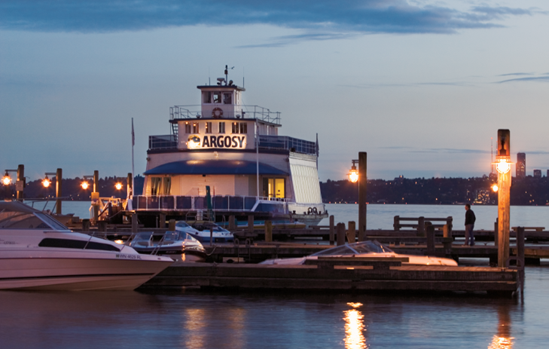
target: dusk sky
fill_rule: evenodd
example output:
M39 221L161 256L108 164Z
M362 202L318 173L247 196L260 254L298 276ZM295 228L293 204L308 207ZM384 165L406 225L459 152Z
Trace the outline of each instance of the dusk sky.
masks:
M244 103L282 112L280 134L315 141L317 132L320 145L319 171L320 181L344 179L359 150L368 152L368 177L386 179L397 177L477 177L490 172L491 137L496 138L498 129L511 129L512 161L516 161L516 152L526 152L528 175L535 169L549 170L549 1L406 1L402 0L278 1L245 0L157 1L74 1L4 0L0 2L0 137L1 141L0 170L17 168L22 163L31 181L62 167L65 177L89 175L98 169L100 176L126 176L131 170L131 117L135 127L135 174L145 171L149 135L170 134L169 106L201 103L197 87L222 76L225 65L232 67L228 77L241 86L245 78Z

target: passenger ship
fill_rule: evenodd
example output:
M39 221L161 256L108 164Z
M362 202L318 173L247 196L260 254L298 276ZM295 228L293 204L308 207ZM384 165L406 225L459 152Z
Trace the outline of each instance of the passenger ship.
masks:
M149 145L143 195L134 197L133 204L141 222L154 226L153 217L184 219L190 217L222 221L233 215L239 220L246 220L248 215L253 215L255 219L294 219L313 226L327 215L321 196L318 174L318 139L315 142L279 135L280 113L254 105L243 105L242 96L245 89L228 80L227 66L224 78L218 78L216 85L197 86L201 94L201 104L194 106L178 105L170 108L171 134L149 136Z

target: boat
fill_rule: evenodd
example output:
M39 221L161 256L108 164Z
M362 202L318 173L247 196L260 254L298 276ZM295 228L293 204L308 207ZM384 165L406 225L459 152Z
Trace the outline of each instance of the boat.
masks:
M158 255L163 255L169 257L178 262L204 262L207 256L206 252L202 244L188 232L176 230L177 231L169 231L161 233L149 232L141 232L136 234L129 243L129 246L133 248L140 253Z
M200 91L200 105L177 105L170 107L169 122L172 126L170 135L149 135L149 147L142 195L132 195L132 206L139 217L139 221L146 226L155 227L165 219L186 220L207 220L215 222L228 221L227 217L234 216L237 221L246 221L251 214L255 220L297 220L308 226L317 224L328 215L321 196L318 172L319 140L311 141L280 135L281 114L260 106L243 104L245 88L235 84L229 79L227 66L224 77L217 79L217 83L197 86Z
M172 259L161 256L141 255L132 248L110 241L71 231L65 226L48 215L17 201L0 202L0 289L65 290L103 290L107 289L132 290L140 286L173 263Z
M187 232L199 241L202 242L210 242L210 240L213 242L234 242L234 235L229 230L225 229L218 225L212 222L206 221L199 221L191 224L189 227L193 229L188 229ZM187 224L186 222L176 222L176 229L182 229L182 223Z
M418 265L441 266L458 266L457 262L452 259L428 256L407 255L396 253L389 248L376 241L368 240L333 247L304 257L297 258L270 259L260 263L260 264L283 265L300 265L304 264L306 260L316 259L320 256L325 257L371 257L390 258L407 257L409 262L402 262L403 265Z

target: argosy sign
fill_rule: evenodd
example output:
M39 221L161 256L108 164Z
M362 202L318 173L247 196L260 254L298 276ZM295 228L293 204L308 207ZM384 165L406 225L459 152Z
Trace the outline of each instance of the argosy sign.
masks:
M198 135L190 135L186 144L188 149L200 149L223 148L242 149L246 147L246 136L238 136L220 135L216 136L212 135L206 135L202 138Z

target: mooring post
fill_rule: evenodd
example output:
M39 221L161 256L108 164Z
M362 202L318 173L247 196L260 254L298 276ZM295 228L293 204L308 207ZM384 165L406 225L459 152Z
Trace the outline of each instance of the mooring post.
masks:
M265 223L265 242L272 242L272 221L268 220L266 220Z
M448 216L446 222L447 228L449 232L449 237L452 237L453 223L453 218L452 216Z
M451 256L452 250L453 237L452 235L451 228L448 227L448 223L443 226L443 245L445 253L446 258L447 257Z
M133 212L131 215L131 223L132 233L135 234L138 232L138 217L137 213Z
M356 241L356 223L353 221L349 221L348 224L347 235L346 233L347 241L350 243L355 243Z
M393 226L395 231L399 231L400 229L400 218L397 214L395 217L394 215L394 222Z
M522 270L524 269L525 265L524 243L524 227L518 227L516 233L516 240L517 256L516 254L517 260L517 269Z
M90 220L88 219L82 219L82 231L86 232L89 231L90 225Z
M164 213L160 213L159 216L158 228L165 228L166 226L166 214Z
M435 253L435 232L434 227L431 222L425 222L426 239L427 245L427 255L434 255Z
M334 235L335 235L334 216L332 215L330 215L329 220L329 225L330 223L329 230L329 239L330 245L334 245L334 239L335 241Z
M498 172L498 268L505 268L509 255L510 212L510 189L512 180L510 159L511 155L510 148L510 130L499 129L498 133L497 153L496 160L497 161L496 168Z
M418 236L423 237L425 237L425 218L422 216L418 218L418 228L417 232Z
M346 232L344 223L338 223L337 226L337 246L344 245L345 243L345 234Z
M235 221L235 217L234 215L230 215L229 217L228 228L229 231L233 231L236 227Z
M254 231L254 216L252 215L248 215L248 231L249 233L253 233Z
M176 223L175 219L170 219L169 221L169 225L168 230L171 231L175 231L176 229Z

